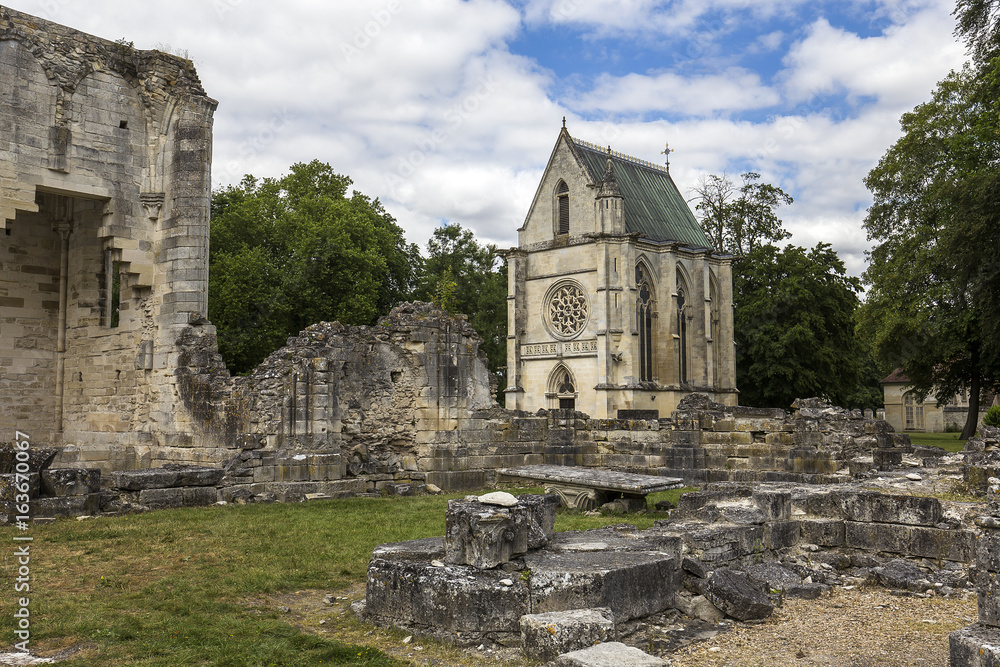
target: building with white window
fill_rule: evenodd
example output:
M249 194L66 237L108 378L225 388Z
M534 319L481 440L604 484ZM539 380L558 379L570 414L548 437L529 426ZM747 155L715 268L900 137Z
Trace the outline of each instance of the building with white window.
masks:
M919 399L913 389L903 369L899 368L882 380L886 421L890 423L896 431L931 432L961 431L966 422L969 408L968 391L957 394L945 404L938 405L935 396L929 396L925 402ZM990 406L997 404L997 397L988 397L980 405L980 420Z
M576 409L597 418L614 418L620 410L654 410L668 415L686 393L708 393L717 402L733 405L737 402L733 329L731 257L716 252L671 178L668 168L571 137L564 123L518 238L518 247L506 253L509 271L507 408L535 411L540 408Z

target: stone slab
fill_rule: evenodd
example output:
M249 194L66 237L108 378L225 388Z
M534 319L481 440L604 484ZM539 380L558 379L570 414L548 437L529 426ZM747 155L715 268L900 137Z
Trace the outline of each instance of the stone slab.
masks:
M33 518L44 517L68 517L88 515L98 515L101 511L101 493L92 493L85 495L75 495L56 497L41 497L31 501L31 514Z
M552 662L554 667L665 667L670 664L665 660L648 654L638 649L619 642L609 642L561 655Z
M950 660L949 664L953 667L1000 667L1000 630L979 624L975 624L951 633L949 637Z
M674 595L679 583L679 562L670 554L651 552L615 552L594 551L569 553L533 552L523 558L530 573L529 584L531 613L540 613L582 608L607 607L613 611L616 621L625 621L660 612L673 606Z
M365 615L375 623L421 627L456 632L520 632L520 618L529 612L529 597L527 584L518 572L508 573L501 570L480 570L467 566L435 566L426 562L388 559L375 557L370 560L367 575Z
M642 495L683 487L684 483L682 479L629 473L593 468L547 465L532 465L498 470L501 475L526 479L585 487L595 489Z
M608 608L592 608L524 615L520 619L522 650L531 657L540 661L551 661L561 654L585 648L601 643L617 640L613 612Z
M426 561L443 559L445 551L442 537L431 537L397 543L390 543L377 546L373 552L373 558L379 558L389 560L421 560Z
M728 568L721 568L712 572L706 581L704 595L714 605L726 615L741 621L761 619L769 617L773 611L773 605L761 584L746 573Z
M179 487L216 486L221 480L225 471L221 469L211 468L189 467L168 468L164 467L155 469L116 471L111 474L111 486L125 491L138 491Z
M205 506L214 504L218 499L218 491L213 487L176 487L178 488L147 489L140 491L138 495L138 503L152 509L160 509L193 506Z
M942 509L940 501L934 498L929 498L888 494L872 491L842 491L837 494L840 500L844 518L850 521L901 524L924 526L934 526L942 520Z
M40 473L42 495L50 496L76 496L100 492L100 480L101 474L99 469L59 468L49 468Z

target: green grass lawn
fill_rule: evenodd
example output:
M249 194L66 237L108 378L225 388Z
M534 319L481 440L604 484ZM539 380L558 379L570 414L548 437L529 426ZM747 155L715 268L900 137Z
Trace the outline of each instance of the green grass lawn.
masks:
M923 445L940 447L950 452L961 452L965 445L965 440L958 440L959 433L955 432L947 433L923 433L909 432L910 439L911 443Z
M271 594L313 589L335 591L363 583L371 551L379 544L444 534L446 501L465 494L408 498L350 499L291 504L237 505L191 508L115 517L63 521L31 527L31 641L34 648L55 649L87 641L97 648L85 656L59 663L65 667L219 665L289 666L302 665L402 665L376 649L341 643L297 630L276 610L254 609L246 602ZM0 637L13 638L13 583L17 567L13 537L20 534L11 526L0 528L0 559L8 586L0 622ZM645 529L666 514L587 517L578 512L559 512L556 530L586 529L626 521ZM666 497L675 502L682 490L650 495L650 505Z

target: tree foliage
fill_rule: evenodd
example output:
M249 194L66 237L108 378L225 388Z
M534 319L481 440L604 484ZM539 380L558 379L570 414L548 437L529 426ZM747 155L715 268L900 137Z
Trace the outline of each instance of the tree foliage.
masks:
M776 210L781 204L792 204L793 198L776 186L760 182L760 173L747 172L741 175L742 183L738 188L725 174L720 176L712 174L703 177L695 189L697 203L695 209L701 212L701 225L717 250L739 256L746 255L765 244L781 241L790 237L777 215Z
M471 231L455 223L435 229L427 245L428 255L424 262L417 293L419 298L435 302L449 312L466 314L470 322L483 339L482 348L488 357L490 371L499 377L501 396L505 385L507 322L507 269L494 244L481 245Z
M734 272L734 293L737 297L735 320L737 376L741 404L760 407L787 407L798 397L824 396L837 405L854 408L875 408L881 406L881 393L870 355L855 335L855 313L858 305L859 279L847 276L844 265L828 244L821 243L811 250L789 245L783 250L769 244L756 248L737 261Z
M903 135L888 151L864 181L875 199L864 222L870 240L876 241L865 278L870 287L862 318L862 329L870 336L884 369L901 365L922 398L933 392L941 403L966 389L970 394L970 408L962 438L968 438L975 430L982 394L1000 388L1000 169L1000 102L996 59L989 65L953 72L939 83L930 100L902 117ZM985 4L961 1L958 7Z
M346 324L369 324L411 293L420 256L415 245L406 245L401 229L379 203L356 191L347 196L352 181L319 161L292 165L290 173L280 179L247 177L237 186L229 186L213 193L209 293L209 317L218 329L220 351L230 368L237 372L249 371L291 336L314 322L338 320Z

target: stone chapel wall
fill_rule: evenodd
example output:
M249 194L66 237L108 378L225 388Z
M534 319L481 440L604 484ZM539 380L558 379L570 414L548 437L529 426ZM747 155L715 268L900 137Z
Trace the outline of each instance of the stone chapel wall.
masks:
M15 429L31 434L34 441L63 447L60 462L109 468L142 467L152 451L181 436L197 436L175 390L176 339L206 311L212 117L217 102L205 95L191 61L155 51L141 51L0 6L0 398L6 406L0 417L0 440L12 437Z

